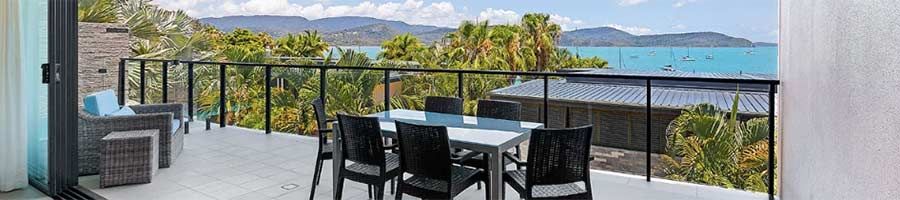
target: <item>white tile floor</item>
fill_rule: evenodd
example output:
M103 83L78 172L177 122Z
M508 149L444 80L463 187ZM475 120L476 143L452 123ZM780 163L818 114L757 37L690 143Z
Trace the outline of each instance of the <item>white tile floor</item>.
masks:
M98 188L98 176L87 176L80 179L81 185L109 199L177 199L181 200L202 199L309 199L316 148L316 140L310 137L282 134L263 134L259 131L237 128L214 128L210 131L203 131L203 123L194 123L190 134L186 135L183 153L170 168L160 169L152 183L114 187L102 189ZM647 183L642 177L609 172L595 171L592 175L592 188L595 199L768 199L765 194L747 192L661 180ZM332 199L332 190L331 161L326 161L322 180L316 191L315 199ZM367 199L366 185L347 181L344 190L344 199ZM484 190L476 190L473 186L461 194L457 199L484 199ZM517 199L515 192L508 187L506 199ZM385 199L395 198L386 191Z

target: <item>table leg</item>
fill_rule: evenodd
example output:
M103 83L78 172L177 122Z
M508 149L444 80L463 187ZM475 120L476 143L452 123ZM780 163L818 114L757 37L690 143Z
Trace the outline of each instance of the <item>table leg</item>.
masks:
M502 150L498 149L496 151L492 152L489 156L490 181L489 186L491 195L490 199L495 200L503 199L503 192L502 192L504 184L502 180L502 175L504 170L502 160Z

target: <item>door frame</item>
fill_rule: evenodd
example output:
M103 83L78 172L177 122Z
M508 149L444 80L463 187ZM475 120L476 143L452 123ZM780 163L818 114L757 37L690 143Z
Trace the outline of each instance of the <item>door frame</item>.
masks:
M30 181L37 188L49 196L55 196L71 187L78 185L78 156L77 147L78 143L77 130L77 100L78 76L77 71L78 43L77 4L77 0L48 0L48 5L48 59L50 74L50 82L48 86L48 184Z

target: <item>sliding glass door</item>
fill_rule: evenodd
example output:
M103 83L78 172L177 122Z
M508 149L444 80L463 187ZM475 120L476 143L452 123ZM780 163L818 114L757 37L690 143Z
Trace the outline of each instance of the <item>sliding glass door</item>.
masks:
M46 68L48 61L48 40L49 36L48 27L49 7L48 1L18 0L20 7L21 41L22 70L23 74L21 84L23 95L24 118L26 122L27 142L27 157L28 179L31 184L44 191L48 190L49 173L48 169L49 161L49 123L48 118L49 114L48 103L49 92L48 85L42 81L42 67Z

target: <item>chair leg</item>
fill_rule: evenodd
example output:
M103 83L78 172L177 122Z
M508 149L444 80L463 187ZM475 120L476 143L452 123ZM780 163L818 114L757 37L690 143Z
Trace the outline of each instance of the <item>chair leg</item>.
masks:
M397 190L395 194L394 193L395 199L396 200L401 200L403 195L402 186L403 185L399 182L403 180L399 180L397 186Z
M342 191L344 183L344 181L343 177L342 177L335 181L338 181L337 186L337 188L333 188L337 190L336 194L334 198L334 199L339 200L343 199L342 198Z
M312 185L310 193L310 200L314 199L316 187L320 178L321 172L320 163L321 154L318 155L320 156L317 156L316 166L315 166Z
M368 198L371 199L373 198L372 193L372 185L367 185Z
M490 199L491 191L489 187L486 187L485 192L485 199ZM501 196L501 200L502 199L506 197ZM481 182L479 182L478 181L479 187ZM487 182L484 183L487 184Z
M391 178L390 188L390 192L392 195L395 194L395 179L393 178Z
M315 185L321 184L320 183L321 179L321 175L324 165L324 159L320 159L317 164L316 179Z
M374 192L376 192L375 195L375 200L383 200L384 198L384 193L385 187L384 183L380 183L382 184L376 185L374 186L375 190Z

